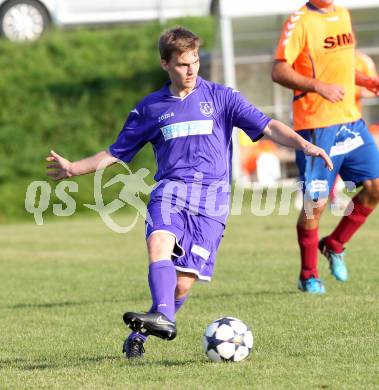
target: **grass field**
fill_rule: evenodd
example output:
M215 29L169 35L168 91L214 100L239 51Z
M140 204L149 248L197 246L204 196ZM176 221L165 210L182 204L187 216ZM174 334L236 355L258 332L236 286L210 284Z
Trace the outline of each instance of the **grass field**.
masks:
M80 388L95 389L253 389L294 389L377 388L379 382L378 361L379 340L378 301L379 279L378 254L379 221L377 211L349 245L347 257L351 280L345 284L337 283L329 274L325 260L320 258L320 273L326 284L326 296L309 296L297 291L298 253L294 228L296 212L288 216L254 217L245 208L243 215L232 217L220 248L214 281L210 284L200 284L195 287L189 300L178 315L178 337L171 343L152 338L147 342L145 359L137 361L126 361L121 354L122 343L127 333L121 317L124 311L148 309L150 301L146 280L147 272L142 222L131 233L120 235L109 231L97 217L57 218L40 227L32 224L0 225L0 389L76 389ZM208 362L202 350L202 333L209 322L223 315L239 317L252 327L255 338L254 351L247 362L230 364ZM321 233L327 233L338 220L328 213L324 218Z

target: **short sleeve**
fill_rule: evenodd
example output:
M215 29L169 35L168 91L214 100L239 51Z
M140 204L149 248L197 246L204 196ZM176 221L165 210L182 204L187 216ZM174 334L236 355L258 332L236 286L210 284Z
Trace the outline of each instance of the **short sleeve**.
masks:
M131 111L117 139L109 148L109 152L115 157L125 162L130 162L138 151L149 141L149 132L150 134L148 123L142 112L142 108L138 107Z
M304 26L301 16L295 13L289 17L287 21L284 26L282 33L280 37L275 56L275 60L280 61L285 61L291 65L295 62L298 57L305 47L306 45Z
M364 74L369 77L377 77L378 75L376 69L375 63L374 62L368 55L362 54L362 59L364 64L363 71Z
M231 117L232 115L232 125L241 129L255 142L263 136L263 131L267 125L271 120L271 118L267 116L262 112L246 100L239 92L235 90L231 90L232 95L229 104L232 108Z

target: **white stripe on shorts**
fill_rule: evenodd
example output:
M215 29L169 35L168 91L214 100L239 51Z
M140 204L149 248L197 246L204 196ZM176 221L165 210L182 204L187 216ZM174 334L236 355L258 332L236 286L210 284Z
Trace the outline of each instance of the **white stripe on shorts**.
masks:
M191 249L191 252L198 255L199 256L205 260L208 260L210 255L210 252L206 249L198 245L194 244Z
M205 281L207 282L211 281L211 277L209 276L201 275L198 270L194 269L177 266L175 264L175 269L182 272L194 274L197 276L199 281Z

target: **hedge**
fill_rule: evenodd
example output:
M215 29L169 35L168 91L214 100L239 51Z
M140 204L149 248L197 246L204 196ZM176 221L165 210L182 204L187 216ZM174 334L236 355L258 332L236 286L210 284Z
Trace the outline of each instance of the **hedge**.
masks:
M51 148L72 160L85 157L105 148L114 141L129 112L142 97L159 88L167 79L167 75L160 69L157 47L157 40L162 30L179 24L190 28L204 39L204 49L211 49L214 32L214 22L212 18L192 18L172 22L163 26L156 22L124 26L50 31L41 40L32 43L16 44L4 40L0 40L0 196L0 222L9 221L15 218L31 217L24 209L25 188L34 180L47 180L45 158ZM78 206L84 203L93 203L92 176L75 179L79 185L79 191L75 196ZM150 147L145 147L133 161L132 167L145 166L151 170L154 166L153 157Z

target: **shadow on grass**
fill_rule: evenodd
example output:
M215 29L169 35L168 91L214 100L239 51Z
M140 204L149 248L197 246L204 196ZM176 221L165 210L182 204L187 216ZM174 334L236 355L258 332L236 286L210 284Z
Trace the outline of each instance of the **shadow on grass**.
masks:
M28 371L38 370L55 369L59 369L71 367L77 367L81 365L85 366L86 365L94 363L94 364L109 361L114 361L121 360L124 358L120 355L116 356L99 356L83 357L75 359L75 364L64 361L59 362L49 361L33 361L25 359L20 358L8 359L0 359L0 369L7 368L11 368Z
M83 357L78 359L80 362L85 363L97 363L107 361L112 361L119 360L123 359L122 355L116 355L118 356L112 355L114 356L99 356Z
M35 304L29 303L21 303L13 305L6 306L7 309L16 309L35 308L46 308L63 307L67 306L84 305L90 304L92 302L80 302L68 301L65 301L61 302L51 302Z
M224 292L217 294L200 294L192 297L193 300L200 299L203 301L208 300L213 300L223 298L233 298L243 296L251 297L264 296L283 296L299 294L297 290L292 289L284 291L268 290L243 292L236 291Z
M27 364L18 368L27 371L42 370L58 368L59 366L55 364L51 363L37 363L33 364Z
M291 290L283 291L272 291L274 290L266 291L258 291L251 293L247 294L249 295L260 296L266 296L291 295L298 294L300 293L296 290L292 289Z
M0 359L0 368L13 368L25 370L39 370L57 368L57 365L51 362L32 362L28 360L20 358L16 358L12 359Z
M132 366L140 366L138 367L147 366L159 366L168 368L171 367L181 367L186 366L190 364L194 364L199 363L199 359L188 359L177 361L179 360L167 360L169 359L161 360L150 360L138 359L132 360L124 359L125 363L125 365Z
M125 299L118 298L116 299L111 299L99 301L67 301L57 302L35 303L20 303L3 307L1 308L10 309L47 309L60 307L75 306L82 306L98 304L117 303L126 303ZM238 296L253 296L257 297L262 296L282 296L298 294L298 291L293 289L285 291L267 290L248 292L237 292L239 291L224 292L217 294L202 294L191 296L191 301L201 299L202 301L219 299L220 298L226 298ZM138 304L138 301L144 301L147 299L144 297L142 298L133 300L134 303Z
M0 307L0 309L47 309L60 307L75 306L82 306L99 304L116 303L126 303L125 299L118 298L116 299L110 299L99 301L68 301L56 302L34 303L21 303ZM146 298L134 299L133 302L145 301L147 297Z
M15 358L13 359L0 359L0 368L5 368L11 366L13 367L18 364L25 364L26 362L26 360L21 358Z
M33 361L21 358L7 359L0 359L0 369L11 368L25 371L58 369L74 367L87 366L90 364L94 364L108 362L115 362L120 366L138 367L155 365L168 368L171 367L181 367L186 366L189 364L199 363L197 359L187 359L178 361L176 360L147 360L141 359L129 360L120 355L112 356L91 356L74 359L75 363L67 361L53 362L55 361Z

